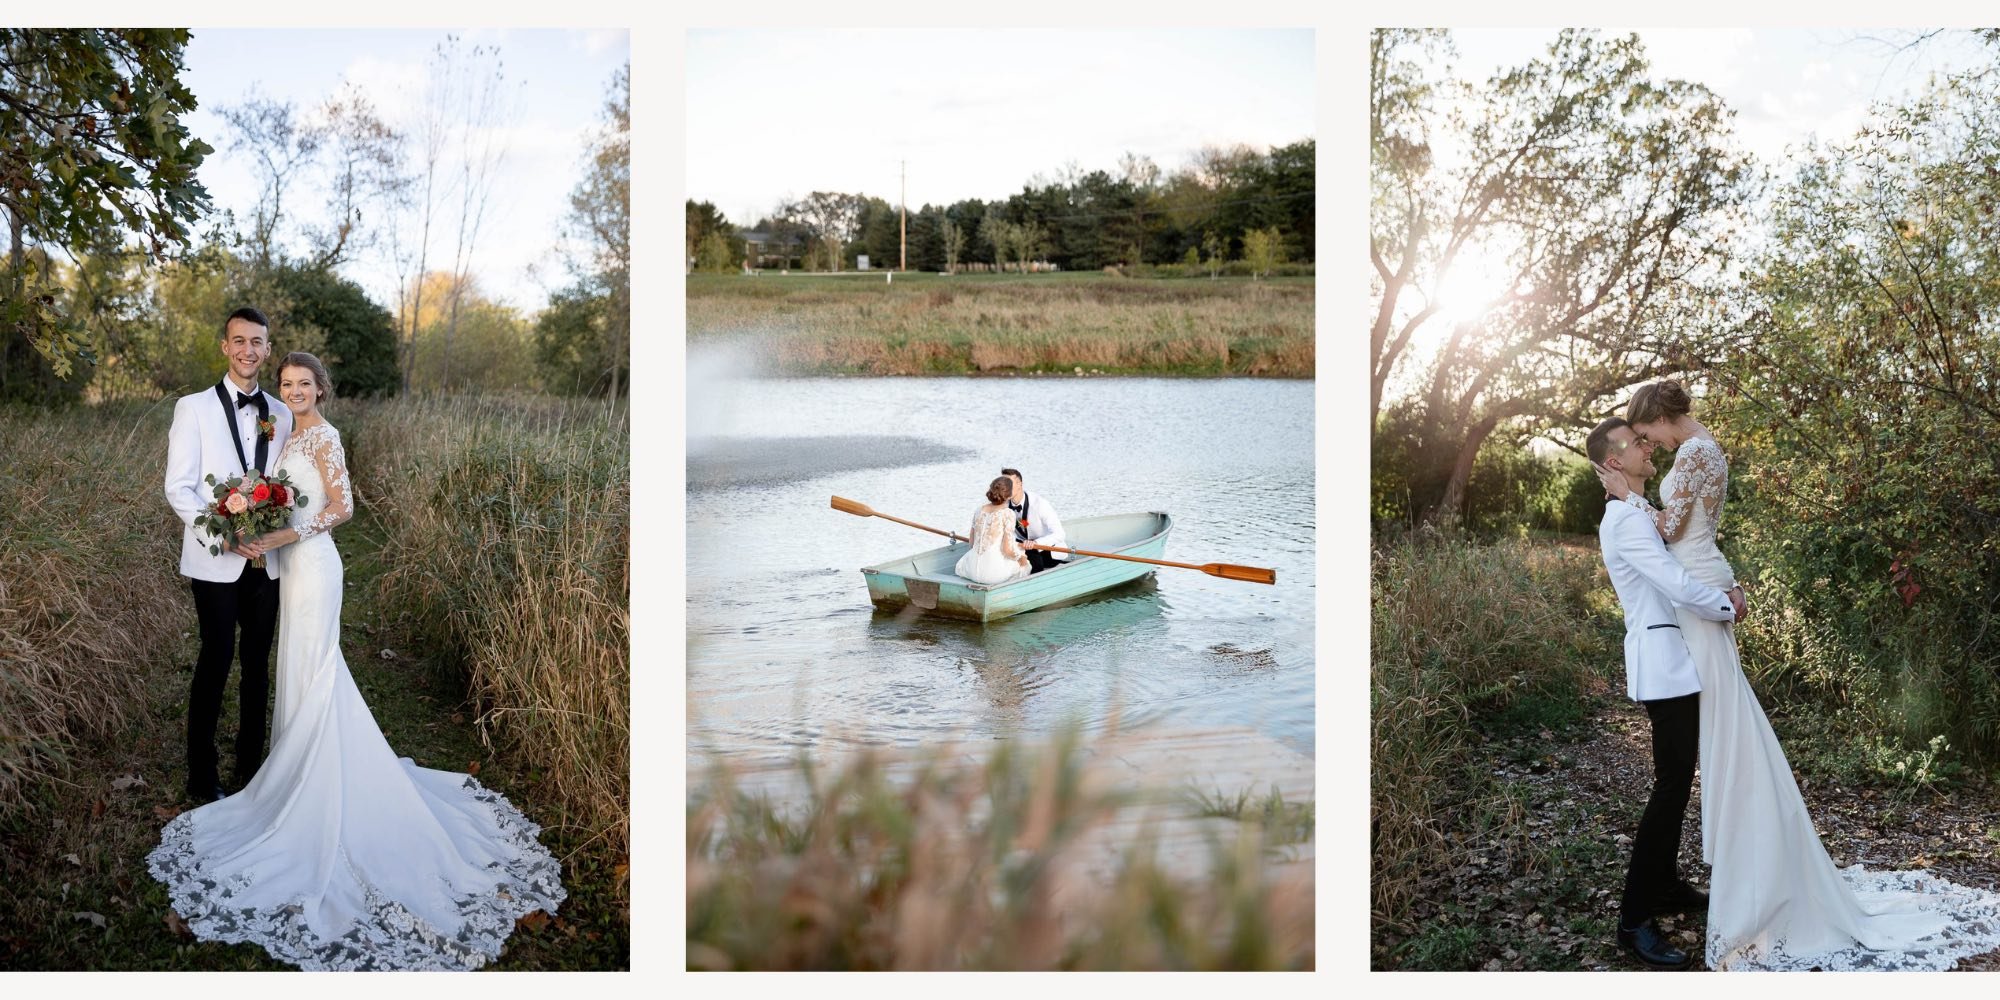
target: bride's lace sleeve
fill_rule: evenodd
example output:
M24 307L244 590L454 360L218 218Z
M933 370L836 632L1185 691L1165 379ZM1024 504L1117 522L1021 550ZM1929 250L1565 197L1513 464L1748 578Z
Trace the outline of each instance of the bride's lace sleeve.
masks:
M1697 438L1682 447L1675 460L1672 490L1662 497L1663 507L1656 522L1661 535L1668 542L1676 541L1685 533L1694 504L1700 503L1712 522L1718 520L1726 482L1726 468L1719 447L1707 439Z
M328 428L311 442L310 453L314 465L320 474L322 504L309 519L297 528L300 541L328 531L352 518L351 487L343 449L338 436L329 425L321 425Z
M997 511L992 517L1000 542L1003 557L1010 561L1017 561L1022 558L1024 553L1015 540L1011 516Z

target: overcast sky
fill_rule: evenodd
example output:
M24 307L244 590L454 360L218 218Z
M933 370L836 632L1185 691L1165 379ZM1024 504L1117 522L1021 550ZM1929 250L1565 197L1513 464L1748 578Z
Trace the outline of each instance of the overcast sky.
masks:
M456 32L468 43L498 47L508 81L519 85L516 112L500 133L507 149L473 256L473 269L487 293L527 311L541 307L548 289L566 284L566 273L552 253L572 189L583 172L585 142L603 120L602 110L612 73L629 59L629 36L626 30L539 29L480 29ZM199 108L185 120L192 132L216 148L199 172L217 208L248 215L257 201L257 186L249 152L233 150L219 108L240 103L256 88L265 96L314 107L351 80L367 94L391 125L408 129L423 98L428 56L450 31L408 29L194 29L186 54L184 81L197 97ZM393 308L394 271L372 256L342 268L344 275L362 284L377 302ZM324 191L310 190L287 195L287 208L323 220ZM434 238L432 259L441 251L449 268L451 228L443 240ZM455 227L455 215L447 214L446 226Z
M820 190L859 192L897 202L899 161L908 160L908 204L913 208L971 198L1006 198L1038 174L1052 178L1066 162L1113 172L1124 151L1150 156L1166 172L1181 166L1203 144L1283 145L1312 137L1314 125L1314 33L1310 30L941 30L766 30L690 30L687 40L687 196L714 203L734 224L749 226L784 198Z
M1871 102L1895 100L1921 89L1930 74L1995 62L1995 50L1962 32L1946 32L1915 47L1901 48L1921 33L1914 29L1817 29L1638 29L1655 76L1684 79L1707 85L1738 113L1734 125L1743 144L1767 164L1778 161L1786 149L1816 133L1821 139L1843 139L1851 136ZM1501 67L1514 67L1543 54L1558 32L1552 29L1455 29L1452 34L1460 54L1459 74L1480 83ZM1623 34L1635 29L1614 28L1606 34Z

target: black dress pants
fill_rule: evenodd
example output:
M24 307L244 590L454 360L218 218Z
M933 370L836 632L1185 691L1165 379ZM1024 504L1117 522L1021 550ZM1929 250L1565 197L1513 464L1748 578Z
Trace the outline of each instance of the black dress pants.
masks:
M1620 926L1633 929L1652 915L1654 906L1678 885L1677 857L1698 756L1699 726L1699 692L1682 696L1643 702L1651 720L1654 784L1633 843L1633 852L1622 895Z
M1040 549L1031 549L1026 551L1031 569L1031 574L1066 565L1064 561L1056 559L1053 553Z
M195 666L187 719L188 787L198 792L214 786L218 779L217 724L232 660L240 659L242 669L239 682L240 722L237 736L234 780L239 787L253 777L265 757L270 683L269 661L279 600L279 583L269 578L264 569L246 564L238 580L226 583L191 580L200 629L200 653Z

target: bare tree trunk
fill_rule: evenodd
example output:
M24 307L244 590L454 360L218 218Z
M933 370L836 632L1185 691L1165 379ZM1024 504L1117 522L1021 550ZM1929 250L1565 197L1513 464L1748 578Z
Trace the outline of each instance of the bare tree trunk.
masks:
M490 128L506 117L502 92L506 79L497 51L475 47L472 54L474 60L489 52L495 61L491 73L483 73L475 89L467 94L466 115L461 122L460 209L454 252L453 278L441 365L440 390L449 391L449 368L463 301L470 275L471 260L490 195L492 175L506 155L505 145L496 145Z
M400 331L401 395L409 396L416 357L417 337L421 322L425 279L428 273L428 252L440 194L438 177L449 130L448 113L456 100L457 40L455 36L433 48L429 70L428 91L418 129L421 159L420 231L414 259L399 256L399 288L407 288L409 295L402 319L407 325Z

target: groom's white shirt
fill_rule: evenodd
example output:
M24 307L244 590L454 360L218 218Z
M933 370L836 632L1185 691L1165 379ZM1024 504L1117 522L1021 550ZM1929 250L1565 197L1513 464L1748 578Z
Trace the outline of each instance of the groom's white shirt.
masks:
M177 400L170 430L164 484L166 499L183 522L180 574L194 579L212 582L233 582L240 577L247 559L226 550L211 556L209 546L221 544L220 536L210 535L205 528L194 526L194 519L214 505L213 489L205 480L210 473L220 482L245 471L236 448L240 441L243 459L254 465L258 417L254 407L236 408L233 403L238 387L225 376L221 383L232 401L227 411L212 386ZM292 416L287 406L259 387L275 423L273 438L267 445L265 471L275 472L277 459L292 429ZM273 580L280 576L279 559L266 556L266 572Z
M1041 496L1023 489L1024 500L1027 504L1028 522L1027 533L1029 540L1042 545L1069 547L1064 530L1053 505ZM1058 561L1067 561L1071 556L1066 552L1050 552L1051 557Z
M1654 526L1652 516L1629 504L1615 501L1608 502L1599 530L1601 552L1615 592L1624 611L1627 630L1624 645L1629 698L1645 701L1682 696L1700 691L1699 675L1677 622L1675 606L1685 607L1709 621L1733 621L1735 608L1727 593L1696 581L1669 553Z

